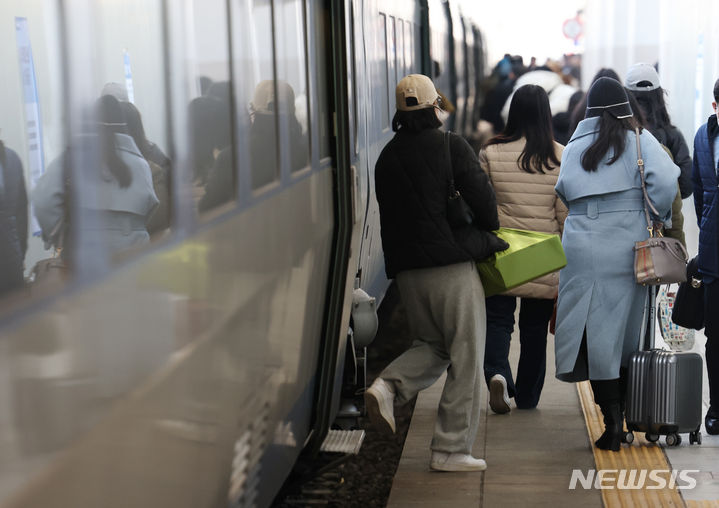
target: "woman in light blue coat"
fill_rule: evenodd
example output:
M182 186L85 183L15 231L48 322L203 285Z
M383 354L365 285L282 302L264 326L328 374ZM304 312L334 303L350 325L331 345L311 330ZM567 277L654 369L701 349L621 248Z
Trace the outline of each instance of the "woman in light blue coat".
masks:
M648 238L637 158L635 122L624 87L612 78L599 78L589 91L586 118L580 123L563 153L559 178L555 190L569 210L562 240L568 263L560 276L555 342L557 378L571 382L589 379L604 416L605 432L595 444L602 449L619 450L623 432L621 367L626 367L629 355L638 349L647 288L636 283L633 270L635 242ZM649 131L642 131L640 140L648 194L660 215L655 221L669 221L679 170Z
M150 168L132 138L127 133L127 126L118 102L113 96L103 96L95 103L96 124L74 139L72 147L51 163L32 193L33 207L47 247L53 245L58 248L75 243L66 241L69 235L76 235L81 232L83 248L100 249L113 253L149 242L146 224L159 203L154 190ZM74 206L78 215L69 218L70 210ZM78 161L73 168L69 167L72 161Z

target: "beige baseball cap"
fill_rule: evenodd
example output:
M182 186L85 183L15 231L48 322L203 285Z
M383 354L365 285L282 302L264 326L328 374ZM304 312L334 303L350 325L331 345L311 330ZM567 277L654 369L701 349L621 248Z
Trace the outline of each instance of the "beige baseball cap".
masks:
M257 113L268 114L283 108L286 113L294 114L295 108L295 95L291 86L285 81L279 80L275 83L273 80L266 80L261 82L256 86L250 106L251 110ZM275 89L276 84L278 93L283 102L276 104Z
M411 111L431 107L437 99L439 95L431 79L425 75L417 74L410 74L401 79L396 88L396 106L399 111ZM416 99L408 101L409 98Z

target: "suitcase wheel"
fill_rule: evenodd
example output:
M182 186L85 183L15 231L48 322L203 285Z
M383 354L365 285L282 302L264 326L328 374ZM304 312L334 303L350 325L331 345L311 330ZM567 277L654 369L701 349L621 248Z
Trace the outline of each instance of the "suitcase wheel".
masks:
M666 437L666 442L667 446L678 446L681 444L682 440L680 435L675 433L673 434L668 434Z
M698 431L691 432L689 435L689 443L692 444L697 443L695 444L701 445L702 443L702 439L701 432L697 430Z
M634 434L630 431L628 431L623 434L622 438L622 442L627 444L631 444L634 440Z
M646 440L653 443L658 441L660 436L657 434L646 433L645 436Z

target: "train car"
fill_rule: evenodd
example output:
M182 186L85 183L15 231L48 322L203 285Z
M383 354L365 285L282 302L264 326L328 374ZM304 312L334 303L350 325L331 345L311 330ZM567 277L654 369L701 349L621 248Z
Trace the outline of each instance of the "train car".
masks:
M318 452L339 411L347 352L364 346L349 339L353 298L365 293L370 312L380 303L389 283L384 272L373 171L378 154L390 138L396 82L407 73L433 74L432 59L439 63L438 83L459 106L457 117L469 118L481 75L478 30L451 2L354 0L326 1L127 0L123 2L8 0L0 6L1 19L14 21L14 29L0 32L6 80L0 81L0 139L23 168L27 202L27 247L19 234L26 284L5 291L0 302L0 507L267 506L301 454ZM109 169L118 158L137 169L133 182L123 187ZM167 219L150 229L146 221L156 205ZM449 120L469 133L472 124ZM461 61L473 54L472 71ZM32 268L54 266L52 275ZM446 79L463 75L463 86ZM132 189L144 185L143 199Z

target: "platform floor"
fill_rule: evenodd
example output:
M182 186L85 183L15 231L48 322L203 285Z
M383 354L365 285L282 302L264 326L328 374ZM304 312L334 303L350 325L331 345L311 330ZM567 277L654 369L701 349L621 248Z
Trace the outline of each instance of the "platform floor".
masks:
M608 492L593 488L583 488L579 482L574 490L569 488L573 470L581 470L585 476L590 469L601 469L596 463L576 385L559 382L554 376L554 357L553 338L550 334L547 355L548 363L544 389L538 408L534 410L519 410L514 407L508 415L496 415L488 408L488 392L483 390L481 424L472 454L486 459L489 468L483 473L439 473L429 471L430 444L438 402L444 382L444 377L419 395L388 503L389 508L470 507L577 507L588 508L606 506L704 506L719 507L719 457L719 436L703 436L703 446L689 446L687 436L679 447L662 449L667 452L655 453L665 465L642 466L643 469L688 469L700 471L690 475L698 481L693 490L683 490L671 500L657 501L656 492L644 491L654 497L644 499L641 491L626 492L627 496L602 497ZM519 350L517 336L512 339L510 358L513 367L517 365ZM703 350L703 337L698 336L695 350ZM642 440L637 439L633 450L641 452ZM622 469L621 463L617 462L616 469Z

